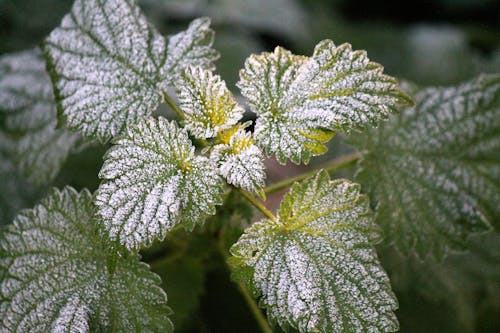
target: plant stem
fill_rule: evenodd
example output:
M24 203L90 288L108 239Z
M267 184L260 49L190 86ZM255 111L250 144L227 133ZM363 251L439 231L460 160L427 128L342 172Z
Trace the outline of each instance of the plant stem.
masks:
M288 178L270 185L263 190L267 194L280 190L287 187L291 186L294 182L303 180L312 176L316 174L319 170L323 169L330 173L336 172L350 167L354 165L359 159L361 155L359 152L354 152L354 153L342 156L333 160L325 167L312 170L294 177Z
M175 103L167 93L164 93L163 96L166 103L177 116L181 119L185 118L184 117L183 113L176 103Z
M244 284L240 282L235 282L241 295L242 295L245 302L249 308L257 323L263 333L273 333L273 332L265 316L260 309L255 300L252 296L248 291ZM224 230L222 228L218 238L217 246L222 257L225 263L228 270L231 271L231 267L228 263L228 255L226 251L225 247L223 243Z
M276 221L276 217L275 216L271 211L267 209L263 203L258 199L249 193L243 190L239 189L237 190L256 208L261 212L268 218L274 221Z
M273 332L267 321L266 317L264 316L254 299L250 294L245 286L241 283L237 283L239 290L255 318L257 322L263 333L273 333Z

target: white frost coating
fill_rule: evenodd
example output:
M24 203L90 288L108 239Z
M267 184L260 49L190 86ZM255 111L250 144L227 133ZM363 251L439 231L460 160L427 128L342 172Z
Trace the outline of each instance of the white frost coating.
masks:
M167 51L168 56L165 67L172 76L165 82L170 84L179 77L184 70L190 66L198 66L208 70L212 70L216 67L212 63L219 58L219 53L212 48L214 37L214 32L209 28L210 24L210 19L206 17L193 20L190 24L187 30L169 37L169 41Z
M384 119L402 103L407 103L408 99L397 87L396 79L382 74L383 69L380 65L369 61L364 51L353 51L348 43L336 47L331 40L324 40L317 45L312 57L297 56L278 46L273 53L265 53L254 55L247 59L245 66L240 72L239 87L253 109L259 116L255 129L255 137L260 146L266 149L267 154L275 154L278 160L284 164L288 158L295 163L307 162L311 156L324 153L326 149L322 144L333 137L333 132L339 129L348 130L379 122Z
M380 265L373 245L379 238L378 229L374 223L367 198L360 194L360 186L344 180L330 181L328 174L323 171L315 176L293 186L282 202L276 221L264 220L251 226L231 249L233 263L242 268L251 267L253 274L250 283L260 293L262 302L270 319L277 322L284 328L292 326L302 332L321 332L326 333L347 332L396 332L399 324L393 311L397 308L397 301L391 290L388 278Z
M43 45L56 88L58 105L70 127L78 129L86 136L94 136L103 141L119 133L127 123L135 122L142 117L150 115L160 103L161 95L184 67L190 63L209 66L214 57L211 47L212 39L206 40L202 36L211 35L207 19L197 20L186 31L172 37L168 46L164 37L151 27L134 0L76 0L70 13L63 18L60 27L56 28L45 41Z
M2 56L0 60L0 113L4 114L4 125L0 130L0 151L15 163L19 170L33 182L38 183L48 183L55 177L70 151L78 140L79 136L64 129L56 129L57 119L56 106L52 92L52 84L48 75L45 70L45 63L38 49Z
M218 165L219 173L225 178L228 183L254 193L259 193L265 185L265 179L266 177L263 153L254 143L250 133L240 127L231 137L228 144L220 144L215 146L212 151L210 158Z
M228 129L237 123L243 117L244 109L237 102L233 95L227 88L225 82L221 80L220 76L211 74L211 72L200 67L189 67L181 76L177 85L179 104L184 116L185 127L189 130L191 134L197 138L208 138L215 137L217 133L223 130Z
M66 305L62 308L60 313L55 322L54 326L51 330L55 333L85 333L89 331L88 316L88 309L87 305L82 302L78 297L74 297L69 300Z
M203 222L206 216L215 213L215 205L221 204L222 183L215 166L209 159L194 154L194 147L188 137L186 130L178 128L175 122L169 122L163 118L158 119L147 118L128 128L125 133L114 141L115 146L110 149L105 157L105 162L98 176L104 180L96 194L96 203L98 211L111 238L119 241L129 249L137 249L152 242L156 238L162 239L167 231L181 222L186 229L192 229L198 223Z
M408 254L416 250L421 259L427 256L442 257L450 249L460 250L464 248L466 238L473 233L487 230L500 219L500 164L495 162L500 155L500 75L496 74L478 78L457 87L445 88L431 88L418 92L415 97L416 106L405 110L391 121L378 129L369 132L358 142L369 152L364 158L358 178L364 184L369 185L370 193L378 203L378 217L389 241L394 242L403 253Z
M158 277L152 273L133 255L126 258L117 255L116 250L109 248L109 242L97 236L97 224L94 218L94 207L91 194L87 191L79 193L68 187L61 191L54 190L37 206L18 215L13 224L0 234L0 328L0 332L88 332L90 321L97 331L108 331L112 322L116 325L115 330L121 332L151 331L158 332L172 332L172 325L166 316L171 312L166 305L166 296L158 285ZM115 257L113 273L108 270L111 257Z

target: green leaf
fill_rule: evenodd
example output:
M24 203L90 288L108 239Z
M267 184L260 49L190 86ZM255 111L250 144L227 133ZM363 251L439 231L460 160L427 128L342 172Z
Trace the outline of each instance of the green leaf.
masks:
M218 132L228 129L235 125L243 116L244 110L237 102L235 98L227 88L225 82L221 80L220 76L214 75L208 70L198 67L189 67L181 76L177 86L178 92L179 105L183 113L185 126L194 137L202 139L215 137Z
M442 257L448 249L464 249L466 237L472 233L488 230L491 224L500 222L500 130L500 74L480 77L457 87L445 88L431 88L420 91L415 95L416 107L404 110L401 114L379 128L371 131L358 140L358 145L369 151L364 156L358 178L361 183L366 186L377 208L377 222L384 227L388 242L394 243L405 255L416 251L421 258L427 256Z
M319 155L327 151L323 143L331 139L337 129L347 130L364 127L369 124L376 124L395 111L400 104L409 104L411 99L398 89L396 80L382 73L383 67L376 63L370 62L364 51L353 51L348 43L336 47L332 41L326 40L317 44L312 57L297 56L278 46L273 53L265 53L254 55L247 59L245 66L240 72L239 87L255 113L259 116L255 129L255 140L270 154L274 154L282 164L288 159L295 163L308 162L311 156Z
M43 45L55 90L60 116L72 128L80 130L84 135L94 137L104 141L119 133L127 123L133 123L142 117L151 115L160 103L162 95L187 64L210 66L217 53L210 48L212 41L212 31L208 29L209 19L196 19L186 31L171 37L167 46L166 40L149 24L134 0L76 0L70 13L63 18L61 25L52 32Z
M252 225L231 249L233 266L237 268L234 276L243 280L261 297L261 304L266 308L268 317L273 321L277 321L285 330L291 327L303 332L392 332L398 330L398 322L393 312L397 307L397 301L391 290L388 278L380 265L373 245L379 238L378 229L374 223L367 198L359 194L360 186L344 180L331 181L327 172L323 171L315 176L293 186L289 193L284 198L275 221L266 219Z
M229 142L216 145L211 152L210 158L217 164L220 174L225 178L228 183L254 193L263 194L262 189L265 185L265 179L266 177L263 152L254 144L251 133L245 132L244 125L234 130L236 131L230 134Z
M162 239L167 231L180 223L188 230L192 230L196 224L202 224L206 217L215 213L215 206L222 203L223 184L216 167L208 158L194 155L194 147L188 137L186 130L178 128L175 122L169 122L163 118L156 119L148 118L128 128L124 134L114 140L115 146L110 149L105 156L105 161L98 177L104 180L97 191L96 200L98 211L111 238L118 241L130 249L137 249L152 242L155 238Z
M171 312L166 303L166 295L158 286L160 282L158 276L150 272L147 265L139 261L137 256L124 253L119 255L98 234L91 194L87 191L79 193L68 187L61 191L54 190L38 205L32 209L23 211L0 238L0 277L2 277L0 292L0 330L7 332L92 332L100 331L131 332L173 332L173 327L167 316Z
M45 70L45 63L38 49L5 55L0 58L0 114L3 118L3 126L0 126L0 149L30 181L38 184L51 182L56 176L71 150L79 139L79 135L69 132L63 128L56 129L56 107L52 91L52 85L49 77Z

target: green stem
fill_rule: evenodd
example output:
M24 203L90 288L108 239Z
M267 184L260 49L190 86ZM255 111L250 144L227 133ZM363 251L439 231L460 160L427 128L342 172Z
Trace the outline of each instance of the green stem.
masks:
M356 152L351 154L342 156L333 160L326 166L322 168L312 170L294 177L285 179L276 183L270 185L264 189L265 194L269 194L285 188L291 186L294 182L303 180L312 176L316 174L319 170L323 169L330 173L336 172L350 167L354 165L358 161L361 156L360 152Z
M248 291L244 284L236 282L238 289L260 328L263 333L273 333L273 332L265 316L260 309L255 300L252 296ZM225 249L224 242L223 244L224 229L222 229L218 237L218 248L221 255L229 271L231 271L231 267L228 263L228 255Z
M244 190L238 189L239 192L256 208L261 212L268 218L276 222L276 218L274 214L269 210L268 210L262 202L252 195Z
M250 294L247 289L242 283L238 283L238 288L244 299L246 303L250 309L256 320L263 333L273 333L273 332L267 321L266 317L264 315L261 311L254 299Z
M184 117L184 115L180 108L178 106L170 97L167 93L164 93L163 96L166 103L177 116L181 119L185 118Z

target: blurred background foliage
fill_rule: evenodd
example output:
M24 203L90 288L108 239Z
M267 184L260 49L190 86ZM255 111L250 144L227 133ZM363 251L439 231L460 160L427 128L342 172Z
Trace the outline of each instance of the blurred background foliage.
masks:
M185 28L190 20L199 16L211 16L216 34L215 47L221 52L221 58L217 63L217 70L235 93L239 70L250 53L269 51L279 44L298 54L310 55L316 42L329 37L337 44L348 42L356 49L366 49L371 60L384 64L387 73L423 86L452 85L473 77L480 72L500 72L500 4L495 0L411 0L399 2L372 0L139 0L140 4L148 17L163 34L171 34ZM449 255L444 262L420 261L413 258L403 258L390 247L380 246L379 253L400 302L398 313L402 332L498 332L500 328L500 237L496 232L470 238L470 253ZM161 277L175 313L173 317L178 332L258 332L258 328L227 274L223 254L251 220L251 209L236 195L230 195L226 200L230 208L220 208L217 217L191 234L175 231L165 242L157 244L143 253L144 258ZM72 0L0 0L0 55L36 46L60 21L72 4ZM14 169L8 158L0 154L0 224L8 224L19 209L31 206L44 194L49 185L41 187L30 184ZM93 145L71 156L52 185L60 187L67 184L79 189L86 187L93 191L99 184L97 176L106 147ZM329 153L312 161L309 167L289 165L282 167L270 160L268 181L273 182L319 165L352 149L338 137L331 141ZM277 206L282 192L268 199L270 206ZM350 177L353 173L348 171L336 176Z

